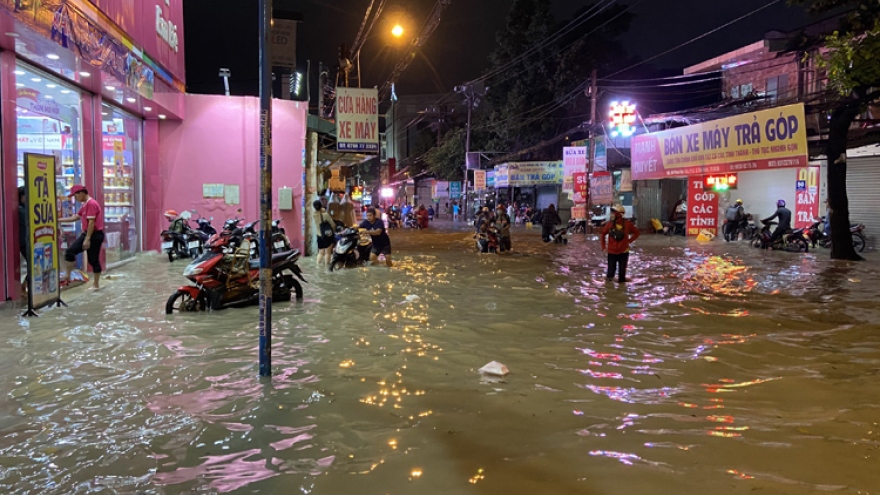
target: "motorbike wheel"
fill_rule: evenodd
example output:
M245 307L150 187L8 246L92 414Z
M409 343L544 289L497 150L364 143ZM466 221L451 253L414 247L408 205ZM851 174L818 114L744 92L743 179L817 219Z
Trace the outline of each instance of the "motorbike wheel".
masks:
M167 254L169 262L173 262L175 259L174 249L167 251Z
M860 233L853 233L852 235L853 245L856 251L860 252L864 251L866 244L866 240L864 236Z
M329 271L332 272L345 267L345 260L337 258L334 257L331 261L330 265L329 266Z
M794 238L790 239L784 249L789 252L808 252L808 245L806 241L800 238Z
M761 249L765 247L764 245L764 241L762 236L754 236L750 242L750 246L754 248Z
M177 312L189 312L198 311L198 301L192 298L191 294L187 291L177 291L171 295L166 303L165 311L168 316Z
M822 239L818 241L819 246L823 247L824 248L829 248L831 247L831 243L830 238L828 239Z
M295 295L296 301L300 302L303 300L304 294L303 288L300 282L293 277L288 275L289 276L285 276L285 286L292 290Z

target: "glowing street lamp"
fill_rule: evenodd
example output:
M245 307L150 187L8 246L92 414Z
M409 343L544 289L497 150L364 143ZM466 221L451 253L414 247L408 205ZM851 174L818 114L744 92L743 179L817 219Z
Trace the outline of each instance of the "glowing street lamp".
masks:
M399 24L397 24L392 28L391 33L394 37L399 38L403 35L405 31L403 27Z

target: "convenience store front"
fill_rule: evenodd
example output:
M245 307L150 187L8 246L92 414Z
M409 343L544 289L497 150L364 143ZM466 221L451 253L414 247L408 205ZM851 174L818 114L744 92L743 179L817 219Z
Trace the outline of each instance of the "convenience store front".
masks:
M105 222L104 265L110 267L129 258L144 247L144 218L148 211L159 207L143 195L145 171L158 168L158 124L161 119L180 120L184 112L182 6L180 0L90 0L0 2L0 130L0 157L2 161L0 219L3 258L0 267L2 301L19 299L23 272L18 246L18 187L24 184L23 158L25 153L41 153L55 156L60 216L66 216L80 208L65 196L72 185L81 184L104 206ZM79 223L62 225L62 248L75 240L81 227ZM157 28L157 15L176 33L172 38Z

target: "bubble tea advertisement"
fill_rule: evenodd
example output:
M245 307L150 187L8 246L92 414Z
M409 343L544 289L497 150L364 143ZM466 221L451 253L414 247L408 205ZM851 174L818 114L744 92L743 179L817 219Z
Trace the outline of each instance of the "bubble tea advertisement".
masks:
M58 246L56 177L55 158L51 156L25 153L24 158L26 171L28 224L29 268L29 287L28 291L29 313L60 300Z

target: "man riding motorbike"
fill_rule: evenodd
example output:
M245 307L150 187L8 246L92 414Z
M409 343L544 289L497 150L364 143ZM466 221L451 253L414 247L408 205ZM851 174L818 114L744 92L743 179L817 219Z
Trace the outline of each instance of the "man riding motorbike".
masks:
M771 250L773 245L785 234L791 230L791 226L792 212L786 208L786 204L784 200L781 199L777 201L777 210L773 215L763 220L762 223L766 224L778 218L778 223L777 227L770 237L769 245L766 247Z

